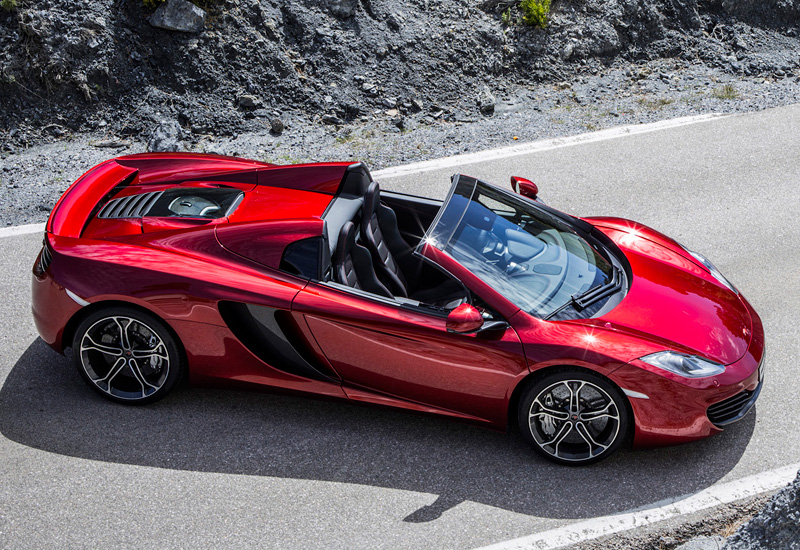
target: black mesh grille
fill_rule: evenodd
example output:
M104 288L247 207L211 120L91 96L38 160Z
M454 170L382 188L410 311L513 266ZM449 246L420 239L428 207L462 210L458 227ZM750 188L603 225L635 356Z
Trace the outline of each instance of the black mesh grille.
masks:
M98 218L139 218L143 217L161 196L163 192L156 192L128 196L109 201L98 213Z
M740 418L750 406L755 391L743 391L729 398L710 406L707 411L707 416L712 423L718 426L722 426L732 422Z

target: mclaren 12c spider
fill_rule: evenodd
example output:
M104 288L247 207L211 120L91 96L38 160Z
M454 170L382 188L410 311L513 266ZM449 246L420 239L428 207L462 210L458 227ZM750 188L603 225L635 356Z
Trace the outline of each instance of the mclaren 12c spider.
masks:
M70 347L79 374L94 391L116 402L142 404L162 398L185 376L191 383L266 386L438 414L500 430L518 426L523 438L541 455L561 464L585 464L602 460L627 443L640 446L686 442L714 434L746 415L758 396L763 377L764 335L761 320L748 302L707 259L644 225L617 218L576 218L549 207L538 200L534 183L515 177L509 190L463 175L454 175L445 201L380 190L363 163L328 163L281 166L233 157L172 153L123 156L101 163L80 177L60 198L47 223L43 246L33 268L32 310L40 336L59 353Z

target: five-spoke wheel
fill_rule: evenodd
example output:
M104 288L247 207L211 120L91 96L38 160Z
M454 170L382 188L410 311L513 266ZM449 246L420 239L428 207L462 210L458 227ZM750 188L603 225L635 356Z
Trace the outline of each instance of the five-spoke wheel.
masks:
M73 353L79 372L91 387L109 399L127 403L147 403L161 398L175 385L181 370L181 357L174 338L162 322L150 314L132 308L121 307L94 312L82 321L75 331L73 342Z
M587 371L577 371L555 372L538 380L521 397L519 411L519 424L524 438L540 453L549 459L558 463L576 465L596 462L610 456L625 440L629 427L629 416L624 397L618 389L602 377Z

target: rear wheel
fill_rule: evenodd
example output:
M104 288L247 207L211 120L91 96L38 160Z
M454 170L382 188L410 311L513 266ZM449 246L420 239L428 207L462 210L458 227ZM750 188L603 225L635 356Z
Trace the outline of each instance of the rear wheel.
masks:
M524 438L539 453L554 462L570 465L585 465L603 460L615 452L626 438L630 424L630 417L623 394L606 379L594 373L576 370L553 373L544 377L531 386L521 397L518 415L519 425Z
M134 404L143 404L159 400L172 389L179 378L182 367L182 359L176 340L163 322L151 314L129 307L117 307L94 312L81 322L75 332L73 343L73 355L79 373L92 388L113 401Z

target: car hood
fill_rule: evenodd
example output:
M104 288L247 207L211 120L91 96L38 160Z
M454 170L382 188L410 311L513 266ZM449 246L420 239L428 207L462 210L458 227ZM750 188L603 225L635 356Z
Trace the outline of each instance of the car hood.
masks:
M619 246L630 264L632 273L630 289L624 299L611 311L598 320L622 329L627 328L674 342L678 351L694 352L725 365L735 362L745 354L750 340L752 320L740 296L717 282L708 272L668 243L658 243L656 237L651 238L643 231L632 233L609 227L598 227Z

